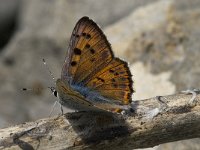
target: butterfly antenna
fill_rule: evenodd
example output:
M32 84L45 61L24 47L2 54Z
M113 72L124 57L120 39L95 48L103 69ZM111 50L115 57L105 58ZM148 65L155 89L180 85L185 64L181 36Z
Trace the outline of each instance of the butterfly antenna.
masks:
M32 88L23 88L20 90L28 92L29 91L37 95L40 95L42 91L40 90L42 89L37 88L39 89L35 88L36 89Z
M46 67L51 76L55 83L55 79L53 75L46 62L44 58L42 59L43 61L43 63Z
M33 89L25 88L20 89L23 91L33 91Z

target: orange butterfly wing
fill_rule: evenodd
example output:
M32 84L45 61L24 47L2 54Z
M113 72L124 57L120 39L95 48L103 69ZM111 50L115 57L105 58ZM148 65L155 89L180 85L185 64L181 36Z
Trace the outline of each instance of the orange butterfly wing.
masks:
M114 57L111 47L105 36L101 30L96 23L87 17L82 17L77 23L72 33L68 50L68 52L62 71L61 79L65 80L70 83L83 86L88 88L92 91L98 92L100 95L113 100L117 100L117 102L123 104L127 104L131 102L131 95L133 92L131 74L128 67L127 63L119 59Z

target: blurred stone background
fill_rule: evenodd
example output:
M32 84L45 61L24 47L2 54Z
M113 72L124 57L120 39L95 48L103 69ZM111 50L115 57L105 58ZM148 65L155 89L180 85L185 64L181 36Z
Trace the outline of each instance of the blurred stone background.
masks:
M56 99L46 87L50 86L54 86L54 82L41 60L45 58L51 70L56 78L59 78L67 47L69 38L74 26L78 19L85 15L91 18L101 26L111 44L116 55L130 62L130 66L133 76L135 93L132 99L143 99L155 96L172 94L178 91L200 87L200 58L200 0L194 0L191 1L185 0L178 1L174 0L103 0L99 1L89 0L82 1L78 0L0 0L0 7L0 97L0 127L4 127L23 122L34 120L48 116L53 105ZM161 145L152 149L165 150L179 149L183 150L192 149L200 149L200 139L194 139L170 143ZM22 87L37 89L41 89L38 91L20 91ZM60 112L58 107L54 114L55 116Z

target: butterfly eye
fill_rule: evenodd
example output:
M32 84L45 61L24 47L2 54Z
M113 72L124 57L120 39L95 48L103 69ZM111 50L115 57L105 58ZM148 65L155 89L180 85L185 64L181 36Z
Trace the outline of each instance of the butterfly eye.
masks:
M55 87L48 87L56 98L58 95L57 91L56 91Z
M53 93L56 98L57 96L57 91L54 91Z

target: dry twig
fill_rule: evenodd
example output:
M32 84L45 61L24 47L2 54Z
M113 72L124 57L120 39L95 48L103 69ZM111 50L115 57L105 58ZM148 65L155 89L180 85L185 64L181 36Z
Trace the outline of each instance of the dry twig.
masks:
M200 137L200 96L199 92L194 100L191 102L192 94L183 93L173 95L153 98L134 102L133 105L135 112L131 114L128 117L120 114L113 114L106 112L88 112L68 113L62 116L54 118L48 118L22 124L2 129L0 129L0 149L19 149L19 147L23 149L91 149L123 149L145 148L155 146L163 143L180 140Z

